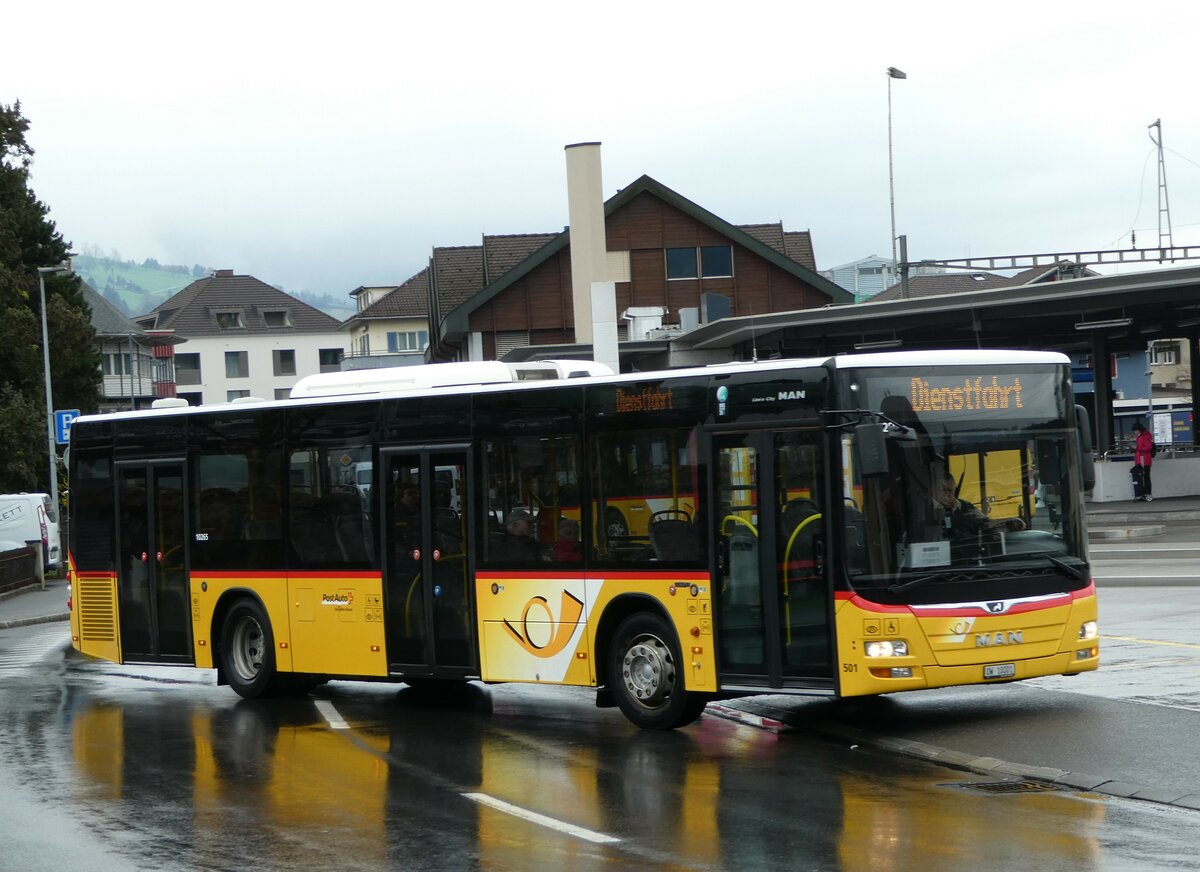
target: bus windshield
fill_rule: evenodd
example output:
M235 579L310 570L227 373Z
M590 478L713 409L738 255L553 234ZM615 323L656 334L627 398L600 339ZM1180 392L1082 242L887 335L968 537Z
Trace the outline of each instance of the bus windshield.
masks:
M1086 587L1088 581L1077 443L1068 383L1061 369L1009 366L982 372L967 369L865 370L848 375L850 391L875 418L874 430L850 427L842 438L847 568L848 584L867 598L885 602L925 602L1030 596ZM876 460L862 459L869 446L858 444L874 435Z

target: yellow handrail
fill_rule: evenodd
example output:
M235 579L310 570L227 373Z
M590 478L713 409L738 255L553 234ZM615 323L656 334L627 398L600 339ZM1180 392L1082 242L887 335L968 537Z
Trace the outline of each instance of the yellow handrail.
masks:
M735 521L749 528L756 538L758 537L758 532L754 525L738 515L731 514L723 517L721 524L722 531L730 520Z
M792 635L790 616L790 593L787 581L787 576L790 564L790 552L797 537L811 522L822 519L822 514L818 513L804 519L791 534L785 548L785 558L783 567L784 579L784 601L786 632L786 643L791 645Z

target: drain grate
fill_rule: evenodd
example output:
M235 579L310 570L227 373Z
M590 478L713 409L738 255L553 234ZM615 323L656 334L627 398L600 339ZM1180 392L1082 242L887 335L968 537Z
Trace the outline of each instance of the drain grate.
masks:
M1044 792L1061 790L1058 786L1045 783L1027 780L1019 780L1017 781L987 782L971 782L949 783L941 785L942 786L987 793L1010 794Z

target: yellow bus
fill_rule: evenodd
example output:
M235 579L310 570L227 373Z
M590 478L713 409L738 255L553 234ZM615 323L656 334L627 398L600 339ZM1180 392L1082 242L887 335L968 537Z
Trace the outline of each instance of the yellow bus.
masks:
M771 361L618 376L585 364L440 364L356 380L348 373L308 377L290 399L80 417L72 429L70 549L73 645L85 654L124 663L195 665L246 698L301 691L331 679L432 682L534 682L594 687L599 705L615 705L637 726L663 729L689 724L714 698L760 693L854 696L1080 672L1098 667L1097 606L1086 549L1082 492L1091 472L1087 430L1071 400L1068 358L1052 353L944 351ZM1036 470L1042 511L988 516L989 506L945 510L934 499L934 484L973 464L984 492L997 492L1014 476L1005 464L978 463L984 452ZM648 517L615 524L611 510L636 506Z

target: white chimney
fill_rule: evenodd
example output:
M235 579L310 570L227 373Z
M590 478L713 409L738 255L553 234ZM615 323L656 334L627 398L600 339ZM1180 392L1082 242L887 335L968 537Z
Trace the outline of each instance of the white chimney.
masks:
M571 144L565 147L566 154L572 279L572 292L575 338L578 344L593 344L593 358L619 371L615 318L615 284L608 281L605 224L602 194L600 142ZM593 307L593 294L601 294L599 306ZM604 326L598 330L594 329L598 315ZM597 283L603 284L600 288L593 287Z

